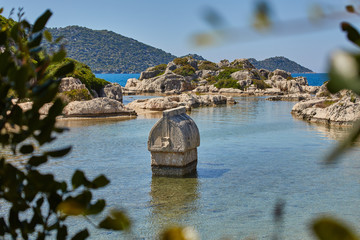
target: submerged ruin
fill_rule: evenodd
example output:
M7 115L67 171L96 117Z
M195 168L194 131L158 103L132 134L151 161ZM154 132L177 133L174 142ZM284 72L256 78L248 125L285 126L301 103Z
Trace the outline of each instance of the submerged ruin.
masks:
M151 164L153 175L162 176L184 176L196 172L197 162L197 148L200 144L200 135L196 124L186 113L186 107L179 107L173 109L167 110L163 112L163 116L153 127L150 132L148 142L148 149L151 153Z

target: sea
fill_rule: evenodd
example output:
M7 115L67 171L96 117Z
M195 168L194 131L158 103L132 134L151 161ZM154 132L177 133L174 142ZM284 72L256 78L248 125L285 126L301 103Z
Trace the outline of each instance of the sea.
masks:
M118 83L122 86L125 86L128 79L131 78L139 78L141 74L96 74L96 77L101 78L113 83ZM295 77L302 76L306 77L310 86L321 86L324 82L328 80L328 74L326 73L293 73L292 76Z
M356 143L352 150L344 153L336 163L329 166L325 164L326 157L330 152L351 129L312 124L294 118L290 113L295 102L275 101L267 101L265 97L234 97L238 104L226 106L195 108L188 113L198 126L200 134L200 145L198 149L198 166L197 175L187 178L152 177L150 153L147 149L148 135L153 125L161 118L161 114L140 116L134 119L114 119L68 120L59 123L69 129L47 148L55 148L72 145L72 152L63 158L53 160L41 170L52 172L58 180L71 179L72 173L77 169L84 170L89 180L100 174L106 174L110 181L109 186L93 192L96 198L105 198L107 203L106 212L116 208L125 210L132 222L131 232L116 232L97 229L81 217L68 218L69 232L73 235L79 228L87 228L91 234L91 239L158 239L159 233L170 226L192 226L203 240L228 239L288 239L296 240L314 239L311 229L311 222L322 216L332 216L343 221L349 226L355 229L360 221L360 143ZM280 201L283 207L283 214L280 220L274 216L274 208ZM124 76L102 77L124 85ZM105 215L90 217L93 222L99 222Z

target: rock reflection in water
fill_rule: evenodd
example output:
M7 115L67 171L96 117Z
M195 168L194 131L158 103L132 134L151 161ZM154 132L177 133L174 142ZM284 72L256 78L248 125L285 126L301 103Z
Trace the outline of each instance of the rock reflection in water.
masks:
M89 118L62 118L57 120L57 126L61 127L74 128L81 127L85 127L97 125L106 125L115 123L121 121L126 121L131 120L136 118L137 117L125 116L119 116L117 117L109 117Z
M151 213L150 220L153 226L159 227L158 231L174 224L182 224L186 225L189 221L190 215L198 209L197 202L200 196L199 191L199 182L197 177L180 178L160 177L152 176L150 197L151 195Z

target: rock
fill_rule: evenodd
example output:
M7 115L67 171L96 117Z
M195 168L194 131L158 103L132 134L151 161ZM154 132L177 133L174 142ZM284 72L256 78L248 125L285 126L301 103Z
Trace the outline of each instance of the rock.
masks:
M39 114L42 115L47 115L49 111L49 110L53 104L54 103L47 103L43 105L39 110ZM34 102L27 102L23 103L19 103L18 106L23 110L21 111L25 112L29 110L32 109L33 103Z
M100 97L105 97L116 100L120 102L122 102L123 99L122 94L122 89L120 84L116 83L110 83L112 84L108 84L104 87L102 93L103 91L104 95Z
M186 109L183 107L168 110L163 112L163 116L153 127L150 132L148 140L148 149L151 153L151 166L153 175L166 176L183 176L196 171L197 161L197 148L200 144L200 136L199 131L195 123L186 113Z
M125 106L129 108L133 109L137 112L144 112L144 110L157 111L161 111L181 106L185 106L188 110L195 107L208 106L214 106L224 104L234 104L234 99L221 95L202 95L186 94L182 94L178 96L170 96L164 97L154 98L143 100L136 100Z
M221 60L217 65L219 68L228 67L230 67L230 63L229 60L223 59L225 60Z
M126 84L126 89L138 92L153 93L157 92L162 93L169 91L175 90L180 92L193 90L194 87L191 83L191 78L187 78L173 73L170 71L162 75L152 78L139 81L132 80ZM136 85L133 87L129 87L131 83L131 86Z
M219 91L220 94L241 94L245 92L239 89L227 88L221 88Z
M269 77L270 71L266 69L262 69L258 70L260 76L264 79L268 79Z
M141 81L135 78L131 78L129 79L128 79L126 84L125 87L125 88L129 89L128 88L138 87L137 86Z
M152 70L148 71L149 70L142 72L141 73L139 79L140 80L152 78L156 76L162 72L163 71L158 70L150 71Z
M231 68L235 68L252 69L256 69L254 65L247 59L243 58L244 59L236 59L232 62L231 62L230 66Z
M196 76L199 78L205 78L209 76L214 76L216 75L216 71L210 70L199 70L195 72Z
M205 86L199 86L193 90L193 92L198 93L202 93L209 92L209 86L207 85Z
M291 73L290 73L283 70L277 69L275 70L269 74L269 78L271 78L275 80L279 77L281 77L285 79L287 79L292 78Z
M67 78L62 78L59 87L59 93L66 92L66 91L70 91L80 89L78 90L85 89L90 96L91 96L90 92L89 91L86 87L84 83L83 85L82 83L79 79L71 77L65 77Z
M334 125L346 125L351 124L360 118L360 98L350 93L349 96L344 96L341 98L317 98L312 100L300 102L295 105L292 110L292 114L296 117L300 118L307 121L314 122L329 124ZM347 91L348 93L351 91Z
M241 81L246 80L250 80L255 79L259 80L260 79L258 74L255 72L251 70L241 70L236 72L235 72L230 75L233 79Z
M166 71L167 70L168 70L172 71L176 69L177 67L177 65L173 62L169 62L167 65Z
M63 113L66 117L96 117L117 116L136 116L136 112L127 108L120 102L116 100L108 98L97 98L87 101L77 101L71 102L64 108Z

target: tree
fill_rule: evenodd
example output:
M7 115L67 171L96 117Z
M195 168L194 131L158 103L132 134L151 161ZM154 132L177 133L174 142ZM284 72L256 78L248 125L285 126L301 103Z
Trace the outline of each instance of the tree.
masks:
M34 238L39 239L44 239L50 236L59 239L68 239L67 227L64 222L67 217L74 215L81 215L90 221L87 216L101 213L107 204L104 199L95 200L92 196L92 190L102 188L110 182L103 174L90 181L80 170L75 171L72 177L70 186L64 181L57 181L52 174L44 174L39 171L39 167L54 158L62 157L71 151L71 147L47 151L40 149L45 144L54 141L58 135L67 129L56 127L56 117L62 113L64 105L61 99L57 95L60 78L74 70L74 64L70 62L59 66L55 71L46 71L49 66L62 62L66 56L66 52L63 46L49 53L40 45L43 37L53 45L60 42L61 38L53 39L51 34L45 30L45 26L52 14L49 9L39 17L33 25L23 19L24 12L19 8L18 22L6 19L1 16L0 23L0 140L2 147L2 152L0 160L0 199L8 203L10 207L6 216L0 216L0 236L16 239L20 236L24 239ZM130 223L125 214L117 210L113 210L107 217L96 226L100 228L116 230L124 230L130 228ZM71 239L86 239L89 235L87 229L82 229ZM25 111L18 104L27 100L32 100L32 109ZM9 159L22 154L26 158L22 164L12 163ZM39 109L48 104L51 106L47 116L42 118L39 113ZM10 152L10 156L5 156L4 151Z

